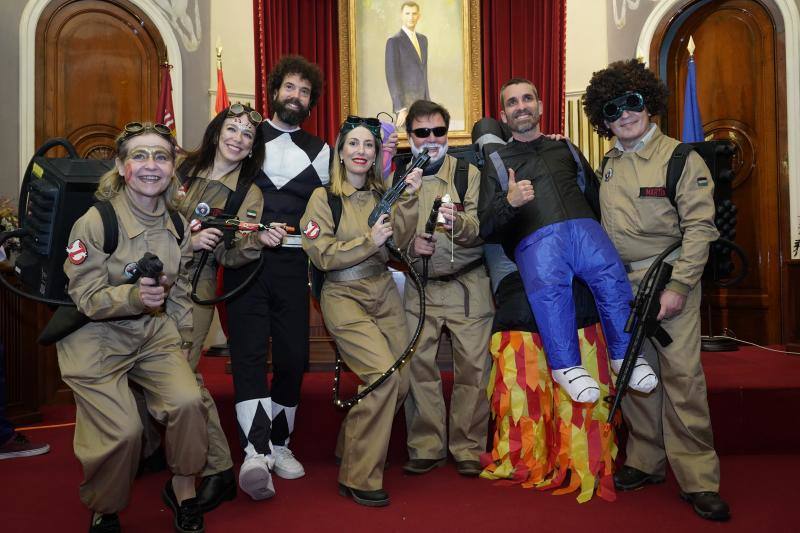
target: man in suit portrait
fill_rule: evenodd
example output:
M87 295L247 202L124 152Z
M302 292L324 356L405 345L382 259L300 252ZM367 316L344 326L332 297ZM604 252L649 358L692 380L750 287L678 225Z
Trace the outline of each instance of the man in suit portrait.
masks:
M393 110L397 115L396 124L401 127L404 123L409 106L416 100L430 100L427 73L428 51L428 41L426 36L415 31L416 26L420 19L420 9L418 3L411 1L405 1L401 6L401 14L402 28L394 35L387 39L385 50L385 69L388 88L391 95Z

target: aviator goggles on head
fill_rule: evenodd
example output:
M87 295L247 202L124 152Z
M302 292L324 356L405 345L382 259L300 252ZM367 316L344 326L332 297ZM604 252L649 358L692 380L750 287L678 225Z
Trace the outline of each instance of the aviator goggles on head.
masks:
M258 112L252 109L248 111L242 103L236 103L231 105L228 109L227 117L238 117L246 113L250 122L257 127L263 120L262 115Z
M129 122L124 126L123 130L117 138L116 143L117 151L119 154L122 144L131 138L140 135L148 133L155 133L169 141L172 146L175 147L175 139L169 127L159 123L143 122Z
M380 139L381 137L381 122L376 118L366 118L353 115L349 115L342 125L341 125L339 134L343 135L356 128L357 127L362 126L369 130L375 138Z
M614 122L620 118L625 110L639 112L643 110L645 106L643 96L638 92L626 92L626 93L605 103L602 109L603 115L606 120L610 122Z

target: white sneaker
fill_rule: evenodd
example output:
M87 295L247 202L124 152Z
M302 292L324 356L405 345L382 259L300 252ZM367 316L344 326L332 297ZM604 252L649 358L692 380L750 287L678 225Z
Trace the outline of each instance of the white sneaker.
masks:
M305 476L305 471L301 463L294 457L293 453L288 447L273 445L274 470L275 474L284 479L295 479Z
M654 371L647 361L641 355L637 357L628 387L639 392L648 393L655 389L658 384L658 379ZM619 374L624 359L610 359L611 367L614 373Z
M573 401L581 403L594 403L599 399L600 391L598 384L590 375L584 367L579 365L562 369L552 369L551 374L555 382L559 384L562 389L564 389Z
M254 500L261 500L270 498L275 495L275 491L266 456L260 454L246 458L240 469L239 478L239 487Z

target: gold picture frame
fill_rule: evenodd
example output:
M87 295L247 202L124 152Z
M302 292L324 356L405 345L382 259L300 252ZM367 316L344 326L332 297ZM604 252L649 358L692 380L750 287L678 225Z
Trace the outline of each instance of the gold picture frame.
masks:
M422 54L426 59L429 98L447 108L451 115L449 142L453 146L470 144L472 125L483 116L482 103L480 31L480 0L417 0L419 19L415 30L420 37L416 45L418 57ZM403 0L339 0L339 46L341 114L343 120L347 115L376 116L380 112L392 112L392 117L397 118L395 106L398 98L390 91L386 63L388 40L401 34L401 19ZM407 146L407 135L400 126L400 146Z

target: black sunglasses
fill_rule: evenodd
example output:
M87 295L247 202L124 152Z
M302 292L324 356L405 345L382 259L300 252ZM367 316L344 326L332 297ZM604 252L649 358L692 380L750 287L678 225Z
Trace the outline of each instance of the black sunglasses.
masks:
M117 138L116 142L118 150L122 143L135 136L151 132L159 135L170 141L171 144L175 145L175 140L169 127L159 123L143 122L129 122L123 127L123 131Z
M258 126L263 120L263 116L258 112L252 109L248 111L243 104L239 103L235 103L230 106L228 110L227 117L237 117L243 114L247 113L249 121L255 126Z
M639 112L643 110L645 106L643 96L637 92L627 92L622 95L609 101L604 105L602 110L604 118L609 122L613 122L619 119L625 110Z
M368 129L374 137L380 139L381 135L381 122L377 118L361 117L353 115L349 115L340 128L340 135L345 134L357 127L362 126Z
M440 127L428 128L417 128L412 130L411 133L415 136L419 138L426 138L432 133L437 137L445 136L447 134L448 128L444 126L438 126Z

